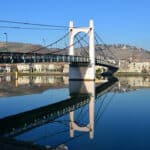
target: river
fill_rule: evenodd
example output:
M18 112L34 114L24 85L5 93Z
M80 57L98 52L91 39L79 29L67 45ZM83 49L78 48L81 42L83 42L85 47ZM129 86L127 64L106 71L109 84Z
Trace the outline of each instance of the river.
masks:
M82 149L91 150L112 150L116 149L125 150L150 150L150 118L149 120L150 112L150 77L125 77L106 79L108 78L102 78L96 82L88 81L81 82L73 81L69 81L67 76L20 76L17 81L11 76L0 76L0 136L15 139L18 141L25 141L35 143L42 146L49 146L55 148L61 146L65 149L74 150L84 150Z

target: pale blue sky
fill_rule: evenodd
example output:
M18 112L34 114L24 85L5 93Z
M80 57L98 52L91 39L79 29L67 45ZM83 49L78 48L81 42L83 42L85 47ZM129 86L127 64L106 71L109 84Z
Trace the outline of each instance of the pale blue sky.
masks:
M95 23L95 29L101 36L106 43L123 43L145 48L150 50L150 0L0 0L0 20L20 21L24 22L39 23L46 24L63 25L68 26L70 20L74 21L76 26L88 26L90 19L93 19ZM5 41L5 37L3 33L6 32L8 33L8 41L12 41L30 43L37 43L42 44L42 39L44 38L47 44L55 40L65 33L65 31L40 31L24 30L4 29L0 28L0 41ZM9 24L0 23L0 25L7 25ZM21 26L13 24L10 26Z

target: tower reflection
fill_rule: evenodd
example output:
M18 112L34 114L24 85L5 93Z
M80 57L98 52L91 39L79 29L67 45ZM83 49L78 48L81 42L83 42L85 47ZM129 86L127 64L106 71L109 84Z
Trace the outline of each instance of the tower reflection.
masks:
M85 82L77 81L71 81L70 84L70 93L74 95L75 94L80 93L84 94L85 93L90 95L89 106L89 123L87 125L83 126L79 125L76 121L75 116L75 111L72 111L69 113L70 117L70 137L72 137L72 139L75 135L75 131L84 132L89 132L90 139L93 139L94 137L94 117L95 101L95 82L93 81L83 81Z

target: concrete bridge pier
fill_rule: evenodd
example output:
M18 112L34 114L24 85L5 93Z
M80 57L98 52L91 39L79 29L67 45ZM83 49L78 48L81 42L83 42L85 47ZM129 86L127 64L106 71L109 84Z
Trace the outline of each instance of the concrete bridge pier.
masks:
M95 66L91 64L87 65L80 65L70 64L69 67L69 80L81 80L94 81L95 79Z
M74 56L75 55L74 42L74 38L78 33L82 32L86 33L89 37L89 55L90 63L88 64L79 64L79 65L71 63L69 67L69 79L72 80L95 80L95 51L94 34L94 24L93 20L90 20L89 27L78 28L74 27L74 25L73 21L70 21L70 29L69 27L70 33L70 38L69 45L70 43L69 54L70 56Z

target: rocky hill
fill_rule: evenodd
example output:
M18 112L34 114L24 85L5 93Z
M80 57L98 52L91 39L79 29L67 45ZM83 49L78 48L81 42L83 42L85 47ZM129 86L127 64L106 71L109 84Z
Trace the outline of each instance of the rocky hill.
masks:
M108 52L110 50L117 58L122 59L128 59L133 58L131 59L141 60L141 61L143 60L150 59L150 51L146 50L142 48L138 48L134 46L127 45L121 44L117 44L119 45L100 45L100 46L103 50L104 52L105 50L108 55L112 54Z

